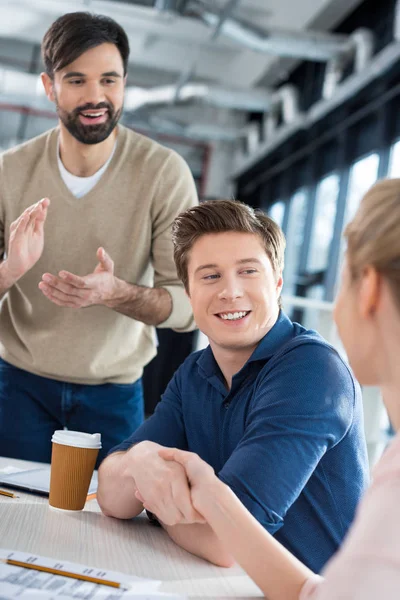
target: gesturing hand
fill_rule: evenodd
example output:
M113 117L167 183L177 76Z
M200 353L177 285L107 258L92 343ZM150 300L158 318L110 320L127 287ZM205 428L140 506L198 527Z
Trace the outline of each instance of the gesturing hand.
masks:
M135 483L137 489L136 496L143 504L145 508L155 514L160 521L166 525L170 525L198 523L204 523L204 519L192 506L188 481L183 467L177 463L165 461L157 454L161 446L152 442L147 441L134 446L128 453L125 459L129 459L128 454L131 453L132 458Z
M45 296L54 303L61 307L79 308L102 304L111 298L115 289L114 263L110 257L101 246L97 251L97 257L99 262L92 273L82 277L78 276L66 271L60 271L58 277L48 273L43 274L39 287Z
M17 280L32 268L40 258L42 254L44 245L44 225L47 215L47 210L50 203L50 199L44 198L35 204L27 208L10 226L10 234L6 260L7 270L13 280Z

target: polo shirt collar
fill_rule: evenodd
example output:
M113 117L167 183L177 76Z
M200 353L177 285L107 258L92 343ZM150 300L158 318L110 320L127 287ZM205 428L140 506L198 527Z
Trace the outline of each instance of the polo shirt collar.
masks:
M293 324L284 312L280 311L278 318L274 325L271 329L261 340L246 364L260 360L266 360L270 358L282 347L293 338L294 332Z
M265 361L272 357L275 353L293 337L294 333L293 323L291 321L283 311L280 311L277 321L271 329L262 339L246 363L242 368L240 374L246 369L247 365L256 361ZM207 379L215 376L219 378L221 372L212 352L211 348L209 345L201 354L197 361L197 365Z

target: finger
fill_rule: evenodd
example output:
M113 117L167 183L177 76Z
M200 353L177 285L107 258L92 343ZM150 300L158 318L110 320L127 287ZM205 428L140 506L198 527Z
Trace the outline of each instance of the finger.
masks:
M82 300L77 298L75 299L71 296L66 295L51 288L42 282L40 282L38 286L39 288L46 297L58 306L74 308L80 308L82 304Z
M188 452L180 450L176 448L163 448L158 451L159 456L164 459L168 461L174 461L180 464L185 467L190 459L193 455L193 453Z
M26 209L25 210L30 216L34 214L34 213L38 213L42 211L42 207L46 207L47 209L47 205L45 204L43 204L43 200L41 200L30 206Z
M31 218L34 222L35 228L35 232L39 232L43 231L45 220L46 222L47 214L47 208L48 207L41 203L33 213L31 213Z
M171 482L176 477L176 473L172 473L166 487L165 485L152 487L148 487L142 497L144 498L144 503L150 511L154 513L161 521L167 525L175 525L184 522L185 518L179 507L175 501L173 496Z
M30 222L29 215L24 213L19 217L19 218L16 223L15 230L14 228L15 233L21 234L25 232L26 231L28 227Z
M29 223L29 215L28 213L24 211L16 220L11 223L10 228L10 232L16 231L18 229L20 233L25 230L27 226Z
M67 295L75 298L79 298L83 300L88 300L88 292L71 284L67 283L60 279L47 273L42 276L42 281L48 286L53 289L62 292Z
M163 523L167 525L172 526L186 522L183 514L178 507L174 504L164 504L161 506L154 506L153 508L147 509L154 514Z
M50 204L50 200L47 198L43 198L30 208L31 212L35 212L42 213L47 212L47 210Z
M42 209L47 209L49 207L50 203L50 199L48 198L44 198L40 200L40 203L42 207Z
M147 510L155 515L159 521L166 525L173 526L177 524L184 523L185 521L184 515L181 512L170 500L168 504L150 498L146 498L143 503L143 507Z
M101 247L97 250L97 257L101 264L104 270L111 272L113 271L114 266L114 262L104 249L105 248Z
M39 235L43 235L44 225L45 220L46 216L40 207L37 207L36 209L29 213L29 228L31 232Z
M190 490L186 476L183 472L183 477L172 481L171 486L173 500L187 523L201 522L205 522L204 518L196 511L192 504Z
M86 281L85 278L75 275L69 272L63 270L59 272L59 277L63 280L76 287L76 288L80 288L82 289L90 287L91 286L88 286Z
M56 299L47 294L42 290L43 293L48 300L60 307L67 308L75 308L73 309L81 308L69 302L63 302Z

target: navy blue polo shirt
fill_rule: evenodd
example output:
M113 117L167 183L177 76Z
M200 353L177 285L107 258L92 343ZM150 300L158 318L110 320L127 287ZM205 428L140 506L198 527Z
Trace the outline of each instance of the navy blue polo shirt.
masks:
M111 452L124 450L143 440L150 440L166 446L195 452L213 467L221 480L230 486L254 517L288 549L315 572L319 571L338 548L354 516L356 507L368 482L368 467L360 390L348 367L336 351L317 333L292 322L282 311L276 323L261 341L243 368L233 377L231 391L227 389L210 347L190 355L174 375L153 415L126 440Z

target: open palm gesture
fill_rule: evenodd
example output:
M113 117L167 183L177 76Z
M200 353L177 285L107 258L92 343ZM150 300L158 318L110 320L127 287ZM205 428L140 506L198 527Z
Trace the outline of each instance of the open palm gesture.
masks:
M7 265L8 271L16 281L21 277L35 265L42 255L44 244L44 225L47 215L47 211L50 203L49 199L45 198L35 204L27 208L10 226L10 234L7 255Z

